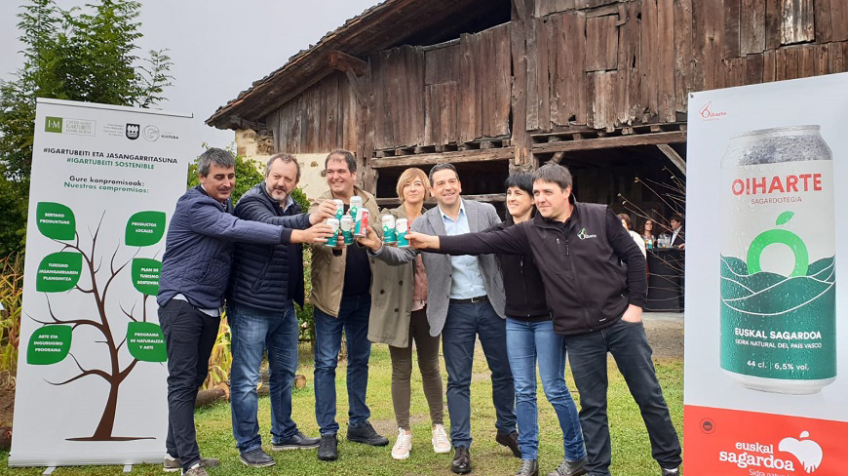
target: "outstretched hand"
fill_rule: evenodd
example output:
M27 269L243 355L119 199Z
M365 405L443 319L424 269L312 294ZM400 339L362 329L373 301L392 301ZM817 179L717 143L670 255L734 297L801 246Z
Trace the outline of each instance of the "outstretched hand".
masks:
M327 239L333 235L333 229L331 226L324 223L320 223L305 230L292 230L291 241L293 243L299 243L322 244L327 242Z
M357 242L362 245L371 249L372 251L377 252L382 246L382 242L373 228L369 226L367 229L367 237L358 237Z
M406 236L406 237L409 242L411 247L422 250L431 249L439 249L439 237L411 231L409 231Z
M320 202L318 207L315 211L310 214L310 220L311 224L315 225L322 222L327 219L335 217L336 211L336 205L334 201L327 199Z

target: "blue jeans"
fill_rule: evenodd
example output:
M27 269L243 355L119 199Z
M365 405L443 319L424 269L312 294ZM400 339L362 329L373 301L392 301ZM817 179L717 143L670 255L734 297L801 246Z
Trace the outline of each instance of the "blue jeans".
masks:
M471 411L470 394L475 346L478 335L492 375L492 395L496 416L496 428L500 434L509 434L515 432L516 425L515 408L515 391L506 349L506 330L504 320L497 315L489 301L477 303L450 303L445 324L442 332L443 350L448 376L447 397L451 427L450 436L454 447L470 447L472 442L471 431Z
M273 442L284 441L299 432L291 418L292 408L292 386L298 364L298 322L293 305L290 301L281 311L268 311L242 305L231 304L227 307L232 337L231 403L233 431L240 452L245 453L262 447L257 418L258 402L257 393L263 352L267 347L269 366L269 385L271 409L271 433Z
M316 308L314 317L316 329L315 362L314 376L315 382L316 418L322 436L336 434L340 425L335 421L336 411L336 371L343 330L346 337L347 347L347 388L349 407L349 426L357 426L367 421L370 416L370 411L366 404L366 397L371 343L367 338L368 325L371 304L370 295L366 294L358 296L343 296L338 317L333 317Z
M507 345L510 365L514 376L516 399L516 410L519 432L518 440L523 459L538 459L538 415L536 365L537 361L545 395L554 408L563 434L565 459L572 461L581 460L586 454L577 409L565 381L566 348L563 336L553 333L553 321L529 322L508 318L506 325Z

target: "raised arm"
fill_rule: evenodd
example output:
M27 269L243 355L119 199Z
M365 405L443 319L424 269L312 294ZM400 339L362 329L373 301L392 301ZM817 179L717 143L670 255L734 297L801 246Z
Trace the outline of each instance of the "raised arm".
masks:
M362 237L357 239L358 243L368 248L368 254L392 266L397 266L412 262L415 258L417 251L411 248L406 248L400 249L384 245L372 227L367 228L367 237Z
M470 233L453 236L434 236L417 233L411 233L409 237L410 241L417 249L444 254L457 255L474 255L491 253L523 255L530 252L529 243L526 233L526 226L532 223L526 222L500 231L486 231L475 233Z
M248 198L240 201L235 208L235 213L236 217L246 220L261 222L296 229L305 229L312 225L310 221L310 214L306 213L296 215L284 216L279 216L262 201Z
M222 212L219 205L211 201L199 200L190 205L189 214L192 230L196 233L232 241L267 244L290 243L290 239L292 230L278 225L242 220L228 213Z

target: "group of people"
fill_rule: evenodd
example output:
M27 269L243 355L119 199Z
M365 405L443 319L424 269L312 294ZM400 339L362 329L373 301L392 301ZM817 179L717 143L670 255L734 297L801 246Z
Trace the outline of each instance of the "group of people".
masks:
M233 157L222 149L209 149L198 161L199 184L179 199L168 232L158 299L160 323L167 342L169 425L164 469L199 476L219 461L201 457L195 436L193 410L197 392L208 372L208 361L225 305L232 332L231 404L234 433L242 463L256 468L276 463L263 449L257 421L257 388L263 351L267 351L270 376L271 450L316 448L319 460L330 461L338 459L335 380L342 336L346 337L348 410L347 441L383 447L390 443L372 427L366 397L371 343L388 344L392 366L391 394L399 432L390 454L397 460L408 458L414 441L409 417L414 348L432 423L431 443L434 453L453 453L450 469L459 475L472 472L471 389L473 359L478 338L489 367L497 433L495 440L521 459L517 476L538 476L537 363L546 397L555 410L563 437L564 459L548 476L610 475L611 449L607 411L607 354L612 354L640 410L650 437L653 455L663 476L678 475L681 448L657 379L641 319L647 288L644 256L619 219L607 206L575 202L569 169L555 164L545 165L532 174L511 174L506 183L508 217L502 223L493 206L463 199L460 178L452 164L437 164L428 174L414 167L402 172L396 187L401 206L381 213L409 220L409 249L384 244L381 229L372 226L354 245L331 247L324 244L334 231L324 220L336 216L336 200L342 200L346 213L356 195L373 218L382 216L374 196L356 186L357 163L352 153L340 149L327 155L324 172L329 189L305 214L291 197L301 175L296 158L282 153L269 158L264 180L244 195L234 209L230 198L235 180ZM298 325L293 303L304 303L302 243L313 243L311 303L315 306L315 411L320 433L318 439L305 436L292 420L292 386L297 366ZM446 434L439 351L440 340L446 368L450 435ZM566 350L580 397L580 416L565 381ZM423 202L432 196L438 205L425 211Z

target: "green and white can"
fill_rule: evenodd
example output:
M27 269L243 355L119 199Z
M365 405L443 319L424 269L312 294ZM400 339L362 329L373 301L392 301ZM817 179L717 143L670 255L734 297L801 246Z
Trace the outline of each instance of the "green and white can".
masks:
M328 218L326 221L327 224L330 225L333 230L333 235L327 239L326 246L331 247L338 247L338 240L340 224L340 220L333 218Z
M755 390L791 394L813 394L833 382L837 376L834 199L832 152L821 136L819 126L797 126L747 132L732 138L722 161L722 177L720 187L722 214L720 245L720 268L721 366L741 385Z
M382 216L381 223L382 221L383 239L384 243L389 244L394 244L397 242L396 227L396 220L394 215L390 214L386 214Z
M409 243L407 238L407 234L409 229L408 220L404 218L398 218L396 221L397 245L398 248L409 248Z
M333 201L336 207L335 219L337 220L341 220L341 219L344 214L344 204L343 200L339 199L333 199Z
M346 246L354 245L354 218L350 215L344 215L340 221L340 227L343 241Z

